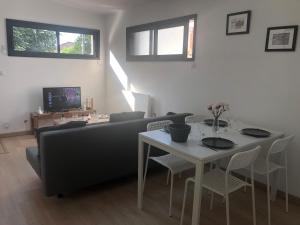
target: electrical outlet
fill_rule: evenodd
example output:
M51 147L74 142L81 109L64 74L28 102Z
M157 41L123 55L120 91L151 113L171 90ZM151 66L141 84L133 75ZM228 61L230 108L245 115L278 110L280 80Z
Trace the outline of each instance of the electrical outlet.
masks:
M6 123L2 123L4 124L2 125L4 129L9 129L10 125L7 121Z

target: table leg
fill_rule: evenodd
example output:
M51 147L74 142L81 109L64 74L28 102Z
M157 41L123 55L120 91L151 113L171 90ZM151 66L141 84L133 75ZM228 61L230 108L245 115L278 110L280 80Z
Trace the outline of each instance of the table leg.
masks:
M139 137L138 150L138 204L138 208L141 209L142 209L143 199L143 176L144 158L144 145L143 141L139 140L141 139Z
M195 173L195 178L194 197L193 204L192 221L192 225L199 225L200 221L201 200L202 198L202 186L204 163L201 161L196 164Z
M274 201L276 200L277 193L280 180L280 171L275 171L275 173L274 171L272 175L271 190L271 200Z

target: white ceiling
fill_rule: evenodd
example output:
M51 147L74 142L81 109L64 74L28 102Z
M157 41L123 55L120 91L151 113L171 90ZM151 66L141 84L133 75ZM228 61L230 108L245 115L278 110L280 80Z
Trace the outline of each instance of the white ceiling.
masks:
M89 10L102 13L107 13L125 9L129 6L132 5L141 4L149 2L174 1L175 0L51 0L58 3L73 7Z

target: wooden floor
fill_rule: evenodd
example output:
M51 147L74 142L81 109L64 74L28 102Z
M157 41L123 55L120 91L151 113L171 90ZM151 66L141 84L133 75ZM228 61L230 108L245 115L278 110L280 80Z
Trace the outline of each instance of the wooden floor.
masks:
M121 225L164 225L179 224L179 218L182 200L184 180L187 174L184 174L182 178L175 180L174 215L171 219L168 216L168 198L169 188L165 184L166 174L157 174L150 176L147 182L144 201L144 211L139 211L136 206L136 202L137 182L136 178L132 178L91 188L66 197L62 199L44 197L41 190L41 182L32 169L26 160L25 153L25 147L35 145L35 139L31 136L21 136L19 137L7 138L0 140L2 144L0 156L0 225ZM250 190L246 193L240 191L230 196L231 215L232 225L252 225L251 202ZM290 211L288 214L284 212L284 201L280 199L272 203L272 225L300 225L300 206L290 203ZM216 198L214 210L210 211L208 209L209 198L205 192L201 215L201 225L225 225L225 206L221 198ZM266 225L266 196L264 190L256 189L257 213L257 225ZM187 213L185 219L185 224L190 224L192 196L191 189L189 193Z

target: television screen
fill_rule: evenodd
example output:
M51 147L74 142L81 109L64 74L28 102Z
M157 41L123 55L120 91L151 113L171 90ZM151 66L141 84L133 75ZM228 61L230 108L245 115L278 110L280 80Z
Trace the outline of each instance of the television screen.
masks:
M44 111L49 112L55 112L66 111L72 109L76 109L81 108L81 91L80 87L59 87L55 88L44 88L43 91Z

